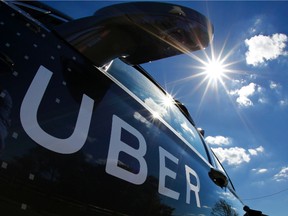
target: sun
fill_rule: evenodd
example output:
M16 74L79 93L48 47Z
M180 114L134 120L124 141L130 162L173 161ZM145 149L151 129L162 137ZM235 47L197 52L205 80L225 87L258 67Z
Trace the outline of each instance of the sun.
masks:
M202 84L206 83L205 94L207 93L208 89L213 89L217 91L218 91L219 87L219 84L226 89L226 87L225 83L228 78L229 81L229 73L231 73L231 69L229 69L230 63L225 62L226 58L227 57L223 57L220 55L218 56L213 52L209 57L206 53L206 60L200 59L202 60L198 60L201 65L196 67L198 71L199 72L192 76L195 77L203 77L201 83L200 81L199 85L204 85Z
M227 69L226 68L222 61L213 59L212 60L208 60L208 61L204 63L203 70L205 77L211 81L217 82L218 81L222 81L222 78L226 76Z
M216 45L212 42L209 47L198 52L198 54L194 53L188 53L188 55L191 59L191 63L189 63L188 68L191 72L191 74L183 78L171 81L168 85L173 85L186 82L190 80L196 80L196 82L193 82L193 87L188 95L203 92L201 103L204 101L206 95L211 94L219 96L224 92L229 96L229 84L234 81L233 77L246 72L235 68L235 65L241 62L241 60L232 60L232 56L238 48L238 44L236 44L228 50L225 48L228 38L224 42L222 46L218 43L215 49L214 45Z
M199 64L194 67L192 67L198 71L198 72L191 76L191 78L198 77L203 77L201 82L200 82L198 87L205 84L206 82L205 95L209 89L218 91L219 90L219 86L222 86L226 91L227 92L226 82L227 80L231 80L230 75L232 75L232 73L238 72L230 67L238 62L233 62L228 60L231 55L232 54L234 49L232 49L227 53L224 56L223 54L225 46L225 43L220 51L221 52L216 52L212 43L211 46L210 51L211 51L210 55L205 51L207 50L203 50L204 58L196 57L193 54L192 58L198 62Z

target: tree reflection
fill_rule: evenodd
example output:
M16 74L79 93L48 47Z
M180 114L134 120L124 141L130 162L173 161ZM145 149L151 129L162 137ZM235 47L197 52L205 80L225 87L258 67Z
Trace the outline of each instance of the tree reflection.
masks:
M239 216L239 214L234 210L230 204L225 201L225 200L222 199L218 201L212 209L211 216Z

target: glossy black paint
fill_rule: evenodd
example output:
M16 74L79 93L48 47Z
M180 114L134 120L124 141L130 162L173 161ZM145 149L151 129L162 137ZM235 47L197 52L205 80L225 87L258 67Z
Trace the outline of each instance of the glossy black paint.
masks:
M94 15L73 21L67 23L58 27L54 28L56 33L58 34L89 59L97 66L101 66L116 58L122 58L127 64L134 65L145 63L159 59L173 56L206 48L212 40L214 31L211 22L203 15L192 9L167 3L147 2L131 2L127 3L118 4L103 8L95 12Z
M144 78L140 72L117 59L107 72L95 67L89 60L85 58L43 26L1 2L0 7L0 52L13 62L13 69L1 66L0 77L1 96L0 100L1 110L0 195L0 206L1 214L10 215L193 215L243 215L242 205L230 184L221 188L214 183L209 174L214 163L209 151L203 142L203 151L197 151L197 146L187 145L179 135L171 130L174 124L162 119L153 118L145 103L145 98L140 98L134 90L133 83L124 83L125 80L134 80L129 78L121 80L113 73L117 68L126 71L126 76L135 75L150 85L163 94L148 78ZM44 66L53 73L38 110L38 123L45 132L59 138L67 138L73 132L83 94L94 100L93 113L87 139L83 147L77 152L70 154L62 154L51 151L43 147L31 139L24 130L20 120L20 109L27 91L40 66ZM107 173L106 166L109 161L108 152L111 145L111 129L113 125L113 116L117 116L141 133L146 141L147 151L144 157L148 170L144 183L138 185L131 183ZM174 199L159 193L159 182L161 170L159 155L162 148L178 159L177 164L166 157L166 167L177 174L175 179L166 176L165 183L167 188L179 193L179 199ZM200 180L200 204L198 208L196 197L192 191L190 195L190 204L187 204L187 181L185 173L185 166L192 168L197 174ZM131 173L138 173L141 168L139 161L123 151L119 156L119 166ZM136 149L140 144L136 136L122 128L121 141ZM189 175L191 183L195 185L197 181L193 176ZM146 91L154 95L154 90L150 88ZM227 214L223 214L223 209L228 210ZM188 127L193 128L192 124Z

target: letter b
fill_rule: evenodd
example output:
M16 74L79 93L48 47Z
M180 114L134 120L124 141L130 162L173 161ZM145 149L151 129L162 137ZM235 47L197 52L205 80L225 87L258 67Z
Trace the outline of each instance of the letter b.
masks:
M110 141L106 166L106 172L114 176L134 184L139 185L144 183L147 177L148 167L147 169L147 164L144 158L147 149L146 142L142 134L134 128L124 121L115 115L113 115L112 124L111 136ZM140 164L140 168L138 173L134 173L127 170L119 166L118 167L119 156L120 152L124 152L137 160ZM121 139L121 134L122 128L129 132L137 138L139 142L139 147L140 148L136 149L125 143Z

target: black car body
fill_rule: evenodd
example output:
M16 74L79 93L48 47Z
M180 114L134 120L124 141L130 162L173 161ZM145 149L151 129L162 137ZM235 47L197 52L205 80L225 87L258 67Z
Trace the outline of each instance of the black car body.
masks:
M237 196L230 180L220 164L204 141L191 117L182 105L167 94L139 65L144 62L205 48L211 40L213 28L210 22L203 16L195 11L168 4L146 3L121 5L108 8L96 12L95 16L80 20L73 20L42 3L32 2L0 2L0 76L0 121L1 141L0 164L0 210L3 215L207 215L235 216L244 215L243 204ZM177 16L180 20L167 26L165 34L163 29L151 27L158 23L161 28L170 16ZM147 16L132 15L132 6L144 11ZM169 7L170 14L163 18L161 13ZM193 27L194 31L193 35L186 35ZM151 49L146 47L147 43L152 43ZM180 26L189 21L189 26ZM155 18L158 10L160 19Z

